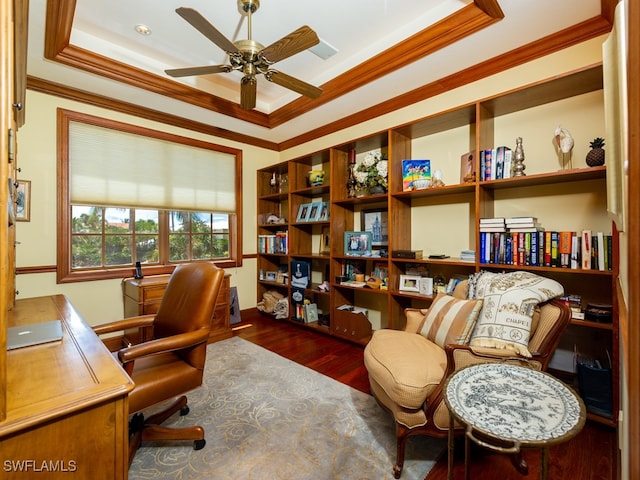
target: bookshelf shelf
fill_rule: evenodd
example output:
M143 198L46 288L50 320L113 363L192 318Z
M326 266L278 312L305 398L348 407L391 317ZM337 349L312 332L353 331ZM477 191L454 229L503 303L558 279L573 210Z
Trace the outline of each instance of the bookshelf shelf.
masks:
M483 181L479 183L481 187L489 189L516 188L520 188L530 186L537 186L554 184L572 182L603 179L606 177L606 166L566 170L523 176L525 177L515 177L504 179Z

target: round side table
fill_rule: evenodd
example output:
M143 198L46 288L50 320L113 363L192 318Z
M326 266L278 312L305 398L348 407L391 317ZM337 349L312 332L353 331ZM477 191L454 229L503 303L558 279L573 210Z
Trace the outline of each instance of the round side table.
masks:
M548 472L548 447L567 441L579 433L585 424L586 413L582 400L565 384L546 373L522 366L504 363L486 363L463 368L449 377L444 387L444 401L450 412L449 437L448 479L453 480L454 439L454 420L465 428L465 479L469 479L469 441L498 452L514 454L519 452L521 448L541 448L541 478L546 480Z

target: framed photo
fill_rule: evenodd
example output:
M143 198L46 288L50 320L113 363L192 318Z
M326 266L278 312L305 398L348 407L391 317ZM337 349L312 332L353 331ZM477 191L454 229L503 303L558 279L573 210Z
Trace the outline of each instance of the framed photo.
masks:
M428 188L431 181L431 171L430 160L420 160L406 159L402 161L402 165L403 191L412 191L412 190Z
M400 275L399 290L402 291L413 292L418 293L420 292L419 287L419 282L422 277L410 275Z
M324 255L328 255L330 252L330 226L323 226L321 230L319 254Z
M372 236L371 232L359 231L346 231L344 234L344 255L361 256L366 256L371 255L372 241Z
M30 207L31 185L31 181L25 180L17 180L17 187L15 192L16 210L15 220L19 221L30 221Z
M474 152L469 152L461 155L460 180L460 184L467 183L471 183L475 182L476 176L476 169L475 165Z
M265 280L267 281L276 282L277 278L277 272L273 271L269 271L265 272Z
M296 222L305 222L309 220L309 216L311 208L311 204L309 203L304 203L299 206Z
M433 293L433 278L429 277L420 277L419 281L418 282L419 293L423 295L432 295Z
M385 262L374 262L373 267L372 276L376 277L382 280L385 280L388 276L388 264Z
M318 216L317 221L325 221L329 220L329 203L327 202L321 202L320 212L319 212Z
M361 210L361 229L372 234L372 246L386 246L388 243L388 214L387 210Z
M306 221L319 221L319 219L322 209L322 204L325 202L314 202L310 204L309 209L308 217L307 217Z

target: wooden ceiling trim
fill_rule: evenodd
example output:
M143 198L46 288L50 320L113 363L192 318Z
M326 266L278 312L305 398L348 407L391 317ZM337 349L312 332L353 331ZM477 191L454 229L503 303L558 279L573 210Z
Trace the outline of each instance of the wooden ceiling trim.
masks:
M474 4L469 4L446 18L408 38L404 41L384 51L365 62L353 68L322 85L323 93L320 97L314 100L302 96L270 114L271 126L275 127L287 122L311 110L336 99L381 77L427 56L500 20L489 16Z
M53 59L69 45L76 3L76 0L47 0L46 18L45 25L45 37L44 54L45 58Z
M34 77L27 76L27 88L30 90L71 100L115 111L193 131L271 150L278 151L279 147L277 143L202 123L137 105L113 99Z
M75 46L70 45L51 59L60 63L142 89L213 111L264 127L269 127L269 116L256 110L242 110L238 104L186 85L166 79L114 60L105 57Z
M539 58L609 32L611 28L611 24L602 17L596 17L508 52L408 92L308 132L280 143L280 149L285 150L318 138L355 125L413 104L426 99Z
M474 3L488 15L495 18L504 18L504 14L497 0L475 0Z

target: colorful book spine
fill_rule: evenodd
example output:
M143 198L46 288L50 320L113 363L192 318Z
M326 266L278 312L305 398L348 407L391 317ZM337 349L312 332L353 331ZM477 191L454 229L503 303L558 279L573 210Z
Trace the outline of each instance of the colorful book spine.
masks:
M538 237L538 232L533 232L530 236L530 266L539 266L538 251L539 248L538 243L539 235Z
M583 230L581 236L581 257L582 269L591 269L592 244L591 231L589 230Z
M564 268L570 268L571 248L571 244L572 232L566 231L560 231L559 234L559 248L560 262L560 266Z

